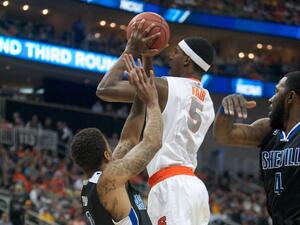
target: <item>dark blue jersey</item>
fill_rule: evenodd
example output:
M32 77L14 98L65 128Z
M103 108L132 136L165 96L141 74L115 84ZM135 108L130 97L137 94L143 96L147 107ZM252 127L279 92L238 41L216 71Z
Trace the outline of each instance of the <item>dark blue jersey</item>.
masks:
M88 180L89 181L84 181L84 183L81 194L81 200L84 213L88 219L91 225L113 225L112 219L110 213L103 207L98 198L97 189L97 183L101 174L102 173L98 171L94 173L93 177ZM127 188L127 192L133 209L131 210L130 217L135 216L132 221L136 221L136 224L143 225L151 225L151 222L147 213L146 207L145 207L141 197L135 189L129 184L128 184Z
M261 153L260 153L262 177L264 182L264 186L267 197L267 206L269 213L272 218L274 225L300 225L300 122L286 135L282 130L277 130L267 136L261 145Z

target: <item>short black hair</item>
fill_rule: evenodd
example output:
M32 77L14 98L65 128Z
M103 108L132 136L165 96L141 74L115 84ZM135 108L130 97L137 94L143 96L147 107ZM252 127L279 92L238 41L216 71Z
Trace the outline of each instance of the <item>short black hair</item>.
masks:
M85 172L93 172L98 171L101 165L104 155L105 150L107 150L108 146L107 142L104 135L99 129L95 128L86 128L78 132L73 138L71 144L71 155L75 163L81 167Z
M210 43L205 39L200 37L195 36L193 37L188 37L184 39L184 40L191 49L207 63L207 64L212 65L214 56L214 49ZM194 67L197 71L201 72L205 72L204 70L195 63L193 62L195 66Z
M300 71L296 71L288 73L284 76L287 77L286 84L287 89L290 91L295 91L300 98Z

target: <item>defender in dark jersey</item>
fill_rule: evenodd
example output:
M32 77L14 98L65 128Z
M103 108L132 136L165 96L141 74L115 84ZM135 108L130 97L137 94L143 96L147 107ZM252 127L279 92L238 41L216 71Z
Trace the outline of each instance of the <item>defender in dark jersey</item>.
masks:
M154 76L152 72L149 80L146 75L144 69L140 67L136 69L135 75L129 74L129 81L136 89L137 93L129 115L124 125L118 145L112 154L106 139L99 129L91 128L84 129L75 135L72 141L71 148L72 159L83 169L88 180L84 181L84 185L82 191L82 203L84 212L92 225L108 225L112 224L125 225L151 225L151 223L140 195L127 183L130 178L137 175L144 169L160 148L162 139L162 121L161 112L158 103L157 91L154 82ZM147 110L147 116L143 139L139 142L144 123L145 111L145 105Z
M230 95L224 98L214 124L214 135L218 143L227 145L251 147L257 146L261 148L260 159L260 163L265 190L267 197L267 207L274 225L300 225L300 70L286 74L279 82L276 86L276 92L270 100L270 109L269 118L264 118L256 121L250 125L233 123L235 115L241 118L247 118L247 109L255 107L256 103L252 101L246 101L244 97L239 95Z

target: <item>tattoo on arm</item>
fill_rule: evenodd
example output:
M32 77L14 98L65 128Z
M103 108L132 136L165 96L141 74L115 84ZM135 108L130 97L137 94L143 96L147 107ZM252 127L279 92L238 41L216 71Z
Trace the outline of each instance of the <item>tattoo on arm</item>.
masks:
M134 101L132 105L130 113L124 125L121 135L120 140L112 155L113 160L120 159L122 158L139 142L142 131L144 125L145 115L145 107L143 102L136 97L135 97Z
M134 145L130 142L125 140L123 141L118 143L118 144L113 152L112 157L113 160L121 159L131 150Z
M115 102L132 102L135 94L136 93L133 87L132 88L128 81L123 80L123 75L126 68L123 60L124 54L122 54L118 60L113 66L104 76L99 83L96 91L96 95L101 99L104 101Z
M130 177L138 174L144 169L154 156L161 146L162 137L163 129L161 112L158 104L156 104L155 107L147 108L147 121L142 142L138 145L124 157L123 165L124 169L123 171L124 175Z
M125 70L125 64L123 60L124 55L122 54L117 61L112 67L104 76L100 82L97 88L97 91L108 87L117 81L121 81L123 77L123 73Z
M116 189L116 184L115 180L106 180L108 181L104 182L103 187L105 193L109 193L111 191Z
M162 122L162 118L160 110L158 103L154 106L156 107L147 108L147 121L142 142L135 146L131 151L127 153L123 159L119 159L111 162L104 171L102 175L103 176L110 180L115 180L115 188L125 183L132 177L138 174L145 169L148 163L149 163L161 146L163 127ZM103 189L107 191L112 191L112 185L108 186L108 188Z

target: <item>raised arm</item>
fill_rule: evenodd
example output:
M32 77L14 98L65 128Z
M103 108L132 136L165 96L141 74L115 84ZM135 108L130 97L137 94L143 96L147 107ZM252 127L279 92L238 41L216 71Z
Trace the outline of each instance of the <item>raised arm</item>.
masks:
M145 55L142 55L142 60L144 69L147 75L150 76L150 71L154 71L153 64L153 57Z
M166 79L162 78L155 78L154 80L156 89L158 93L158 98L161 111L163 111L166 105L168 98L168 83ZM138 60L138 65L136 64L132 55L126 55L124 56L124 60L126 67L126 69L129 73L128 79L131 77L137 77L137 71L141 69L141 63L139 59ZM143 65L144 70L147 70L145 69L146 67L149 71L149 75L154 73L152 69L151 70L152 63L146 57L144 57L145 62L146 61L148 60L147 65Z
M124 80L123 81L123 76L125 69L125 64L123 60L124 54L126 54L126 50L120 57L110 70L106 73L98 85L96 92L97 96L104 101L115 102L123 102L127 103L132 102L135 95L135 91L133 87L129 85L128 81Z
M97 185L97 189L100 197L100 200L103 205L111 214L114 220L119 221L127 216L131 207L125 188L125 183L132 177L140 173L148 164L160 148L162 143L162 134L163 130L162 117L158 101L157 92L155 86L153 73L151 76L150 81L147 77L145 71L141 68L138 72L138 77L133 77L129 79L135 84L139 98L146 104L147 112L146 125L145 127L143 140L130 151L122 158L111 162L103 172Z
M150 32L155 26L155 24L151 24L148 28L142 31L143 25L144 27L145 20L142 21L133 25L136 28L132 30L132 35L128 41L125 49L123 53L117 61L113 66L104 76L100 82L97 88L96 95L100 98L105 101L116 102L132 102L134 98L135 94L135 90L128 82L123 80L123 75L126 68L125 64L123 60L126 54L131 54L135 56L144 55L149 57L154 55L160 52L156 49L150 49L146 46L149 46L158 36L159 38L160 33L157 33L148 37L147 37Z
M239 95L229 95L223 99L221 107L216 116L213 128L213 134L218 144L233 146L256 147L261 144L261 143L268 133L271 132L270 120L267 118L260 119L249 125L246 124L234 123L234 116L238 116L240 118L247 118L247 109L255 108L256 104L254 101L247 101L243 96Z
M131 110L127 118L122 130L119 142L114 151L113 150L112 159L114 160L123 158L129 151L131 149L136 145L139 143L142 130L144 125L145 113L145 107L143 102L136 96L132 105Z

